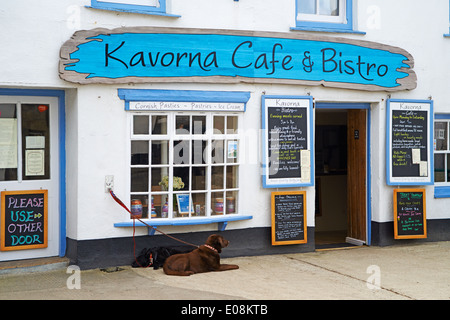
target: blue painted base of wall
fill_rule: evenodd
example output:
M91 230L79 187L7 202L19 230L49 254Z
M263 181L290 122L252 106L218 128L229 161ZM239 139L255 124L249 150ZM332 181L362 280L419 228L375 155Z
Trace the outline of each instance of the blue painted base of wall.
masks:
M441 241L450 241L450 219L440 219L436 220L427 220L427 239L394 239L394 222L386 222L382 223L376 222L372 222L371 225L372 229L371 230L372 240L371 244L375 246L387 246L401 244L410 244L426 242Z
M257 228L233 230L227 230L220 232L209 231L205 232L175 234L174 236L182 240L195 244L200 245L204 244L208 236L215 233L220 234L230 241L230 245L221 252L221 258L227 258L241 256L247 256L311 252L315 250L314 241L314 228L308 228L308 243L306 244L271 246L271 228ZM71 263L78 266L83 270L90 269L129 265L134 262L133 247L133 237L127 237L125 238L116 238L79 241L67 238L67 252L66 256L70 259ZM153 236L144 236L136 237L136 256L140 253L142 249L162 246L163 247L174 247L187 246L162 235L155 235ZM132 231L130 228L130 235Z

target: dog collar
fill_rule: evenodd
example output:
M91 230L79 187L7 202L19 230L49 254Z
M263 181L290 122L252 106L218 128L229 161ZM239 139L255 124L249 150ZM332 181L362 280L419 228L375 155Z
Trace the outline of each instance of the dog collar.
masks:
M217 249L216 249L209 245L205 244L204 245L204 246L216 252L217 253L218 253Z

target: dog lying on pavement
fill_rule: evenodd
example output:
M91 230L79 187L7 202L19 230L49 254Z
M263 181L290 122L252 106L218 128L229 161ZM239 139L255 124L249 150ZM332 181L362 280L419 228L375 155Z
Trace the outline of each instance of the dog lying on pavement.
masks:
M220 254L223 248L227 247L230 242L218 234L214 234L209 236L205 244L200 246L191 252L182 254L176 254L167 258L163 266L164 272L168 275L188 276L193 274L214 271L223 271L236 269L240 266L229 264L220 264Z

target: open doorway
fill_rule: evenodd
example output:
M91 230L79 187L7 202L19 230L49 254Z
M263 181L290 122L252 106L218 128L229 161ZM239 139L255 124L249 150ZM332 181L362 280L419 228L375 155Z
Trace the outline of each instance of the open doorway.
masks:
M338 248L354 245L363 245L366 241L366 193L367 163L366 159L367 143L367 109L327 109L317 108L315 115L315 169L316 201L315 224L315 239L316 249Z

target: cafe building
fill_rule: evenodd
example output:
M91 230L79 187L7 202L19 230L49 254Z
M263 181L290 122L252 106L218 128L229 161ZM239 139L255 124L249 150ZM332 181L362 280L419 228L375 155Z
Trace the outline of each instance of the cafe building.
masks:
M302 252L352 245L380 246L450 240L450 177L449 2L406 1L308 0L265 1L247 0L198 1L166 0L45 0L37 2L14 1L1 4L2 46L0 57L0 176L1 203L0 262L49 257L66 257L83 269L131 264L134 249L181 245L158 231L200 246L211 233L220 233L231 242L222 257ZM114 194L139 219L132 219L129 212L115 201Z

